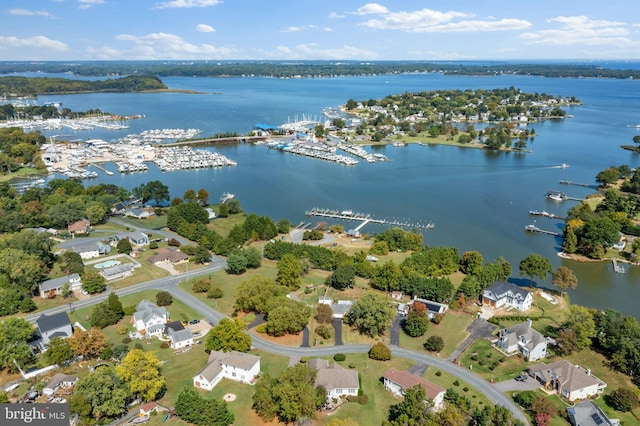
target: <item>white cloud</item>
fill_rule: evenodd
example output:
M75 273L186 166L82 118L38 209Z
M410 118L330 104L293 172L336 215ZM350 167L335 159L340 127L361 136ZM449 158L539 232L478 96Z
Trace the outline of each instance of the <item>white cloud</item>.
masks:
M531 23L525 20L515 19L504 19L496 21L492 21L470 20L418 28L417 28L412 31L416 32L477 32L521 30L531 27Z
M222 3L222 0L172 0L172 1L157 3L156 6L157 9L174 8L187 8L208 7L217 5Z
M50 17L52 16L49 12L45 11L35 11L24 9L11 9L7 12L11 15L32 16L37 16Z
M82 9L87 9L95 5L104 4L104 0L78 0L79 4L80 2L79 8Z
M197 45L186 41L183 38L173 34L163 33L152 33L142 36L136 36L128 34L123 34L116 36L116 40L132 42L133 47L128 50L121 51L120 57L124 57L128 59L208 59L212 58L221 59L232 59L236 53L235 49L224 47L218 47L208 44L201 44ZM114 59L118 59L117 55Z
M353 13L359 15L378 14L384 14L388 13L388 9L384 6L377 3L369 3L359 8Z
M546 45L588 45L595 46L610 45L618 47L625 45L638 44L627 37L630 34L626 24L621 22L598 20L594 20L585 16L561 16L547 20L550 24L559 23L561 28L524 33L519 37L524 40L529 44Z
M318 48L318 44L313 43L307 44L300 44L292 47L281 45L270 51L259 51L264 58L290 60L321 59L351 60L356 59L377 59L376 53L368 50L362 49L347 45L330 49L326 49Z
M208 25L204 24L199 24L196 26L196 30L200 32L207 33L215 32L216 30L212 27Z
M305 25L303 26L290 26L280 31L283 32L298 32L311 29L315 29L317 27L314 25Z
M333 32L334 30L332 28L328 27L324 27L323 30L323 31L328 32Z
M68 50L68 46L64 43L59 41L50 39L44 36L35 36L26 38L8 37L0 37L0 49L12 47L29 48L33 48L47 50L64 51Z
M345 18L345 15L341 15L334 11L332 11L328 16L329 18L334 19L338 19Z

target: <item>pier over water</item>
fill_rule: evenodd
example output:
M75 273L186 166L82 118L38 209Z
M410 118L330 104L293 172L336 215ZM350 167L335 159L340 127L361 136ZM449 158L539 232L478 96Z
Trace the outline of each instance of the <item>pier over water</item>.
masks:
M360 213L349 211L341 211L328 209L314 208L313 209L305 211L305 215L310 216L325 217L329 218L362 222L359 226L355 228L355 231L360 231L367 223L373 223L390 226L395 226L404 228L419 229L432 229L436 226L431 222L425 224L421 223L413 223L396 220L378 219L374 218L369 214Z

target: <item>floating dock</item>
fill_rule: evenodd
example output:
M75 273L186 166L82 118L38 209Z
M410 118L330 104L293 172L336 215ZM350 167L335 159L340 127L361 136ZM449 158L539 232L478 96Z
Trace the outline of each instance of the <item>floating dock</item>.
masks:
M540 216L550 218L552 219L565 220L565 217L558 216L552 213L547 212L544 210L538 211L540 210L531 210L530 209L529 214L533 216Z
M618 263L616 258L613 258L612 261L613 268L614 272L619 273L625 273L626 271L623 265L619 264Z
M530 232L539 233L547 235L557 236L561 236L561 234L559 233L546 230L539 228L533 224L529 224L524 227L525 231Z
M312 210L305 211L305 215L310 216L326 217L329 218L363 222L354 231L358 231L369 223L373 223L391 226L396 226L405 228L428 229L432 229L436 226L431 222L426 224L405 222L397 220L377 219L373 218L370 214L359 213L348 210L343 211L317 208L310 209Z

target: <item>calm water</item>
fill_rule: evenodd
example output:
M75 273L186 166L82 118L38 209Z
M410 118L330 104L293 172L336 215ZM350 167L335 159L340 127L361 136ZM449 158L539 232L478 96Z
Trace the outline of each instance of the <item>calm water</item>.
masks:
M170 88L199 90L207 94L91 94L41 97L40 101L59 101L73 110L96 108L118 114L145 114L147 119L130 121L131 128L123 132L96 131L76 133L68 137L82 139L98 137L108 140L147 129L176 127L202 129L205 135L225 131L249 132L254 123L280 124L303 114L321 117L321 108L340 105L350 98L361 100L409 91L446 89L489 88L514 86L525 91L579 97L585 104L571 109L572 119L533 125L538 134L528 154L487 153L480 150L440 146L381 147L377 149L394 161L348 167L269 150L263 146L240 145L215 148L239 163L235 168L164 173L152 168L147 174L102 176L98 180L131 188L145 181L159 179L169 185L172 196L181 196L186 189L206 188L214 200L223 192L235 193L245 210L277 219L287 218L296 223L305 219L304 211L313 207L350 209L382 218L403 218L410 222L435 222L436 228L425 233L426 245L456 246L460 251L479 250L488 262L501 255L513 263L515 279L520 260L533 252L549 257L555 268L563 264L573 269L580 280L578 289L569 293L573 302L597 308L611 307L638 316L635 300L640 291L640 267L629 268L627 274L615 274L609 263L581 264L564 261L556 256L561 242L559 238L525 233L522 226L532 222L527 210L540 208L562 216L574 202L554 203L543 198L548 189L561 189L574 197L583 197L592 191L579 187L560 187L559 181L563 179L592 184L597 172L611 165L640 166L639 157L618 147L623 144L631 144L640 122L640 82L628 80L560 79L509 76L493 77L448 77L437 74L322 79L208 78L166 78ZM562 222L538 217L537 225L547 230L560 231ZM381 229L368 224L364 231L375 232ZM549 278L538 285L551 285ZM563 163L571 165L566 169L557 167Z

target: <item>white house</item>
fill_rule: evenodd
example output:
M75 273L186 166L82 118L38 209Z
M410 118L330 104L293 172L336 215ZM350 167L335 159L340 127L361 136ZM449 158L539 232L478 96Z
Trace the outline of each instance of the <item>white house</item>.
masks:
M43 394L48 395L53 395L57 391L62 388L66 389L71 388L75 385L78 380L78 376L74 375L68 375L60 373L56 373L52 378L45 386L43 389Z
M526 322L511 326L500 331L498 335L500 339L495 343L498 347L508 354L520 353L527 361L535 361L546 357L547 351L547 339L540 333L531 327L531 319Z
M100 256L100 252L98 244L83 244L77 245L72 247L72 251L79 254L82 259L90 259L95 258Z
M169 343L171 348L178 349L190 346L194 344L193 335L190 329L185 329L181 322L177 321L173 321L173 322L166 324L165 330L165 334L169 337Z
M134 325L139 333L150 337L153 336L161 336L169 316L167 310L163 307L159 307L153 303L145 299L136 306L136 311L132 316L131 321Z
M82 283L80 275L76 273L62 277L48 280L43 282L39 284L39 288L40 294L42 298L51 298L62 293L62 289L65 284L69 283L70 287L72 291L80 290L82 287Z
M439 410L442 407L446 390L420 377L403 370L397 370L393 368L388 368L382 375L384 387L398 397L403 397L406 389L412 388L416 385L420 385L425 392L425 400L431 400L435 410Z
M128 239L131 244L139 246L145 245L149 245L150 242L147 234L140 232L134 231L132 232L122 233L115 236L115 241L118 242L124 239Z
M313 359L308 361L307 365L315 369L317 373L315 381L315 386L321 386L326 390L327 396L327 400L336 399L344 395L349 396L357 396L359 388L358 373L356 369L346 369L337 363L329 364L327 360L321 359Z
M108 281L112 281L118 279L122 279L133 274L134 270L134 265L130 263L122 263L124 264L114 265L114 266L102 269L99 273Z
M561 360L554 363L548 364L537 364L529 367L529 374L546 387L557 391L557 393L570 401L584 399L601 394L607 385L603 381L591 374L591 370L586 370L565 360Z
M260 357L250 354L233 351L229 352L211 351L208 361L204 368L193 377L194 386L206 390L211 390L224 378L226 378L248 384L253 384L260 371Z
M514 308L524 312L530 309L532 304L533 298L532 294L528 291L518 286L502 281L497 281L482 292L482 304L490 306L497 309L502 307L509 308Z

